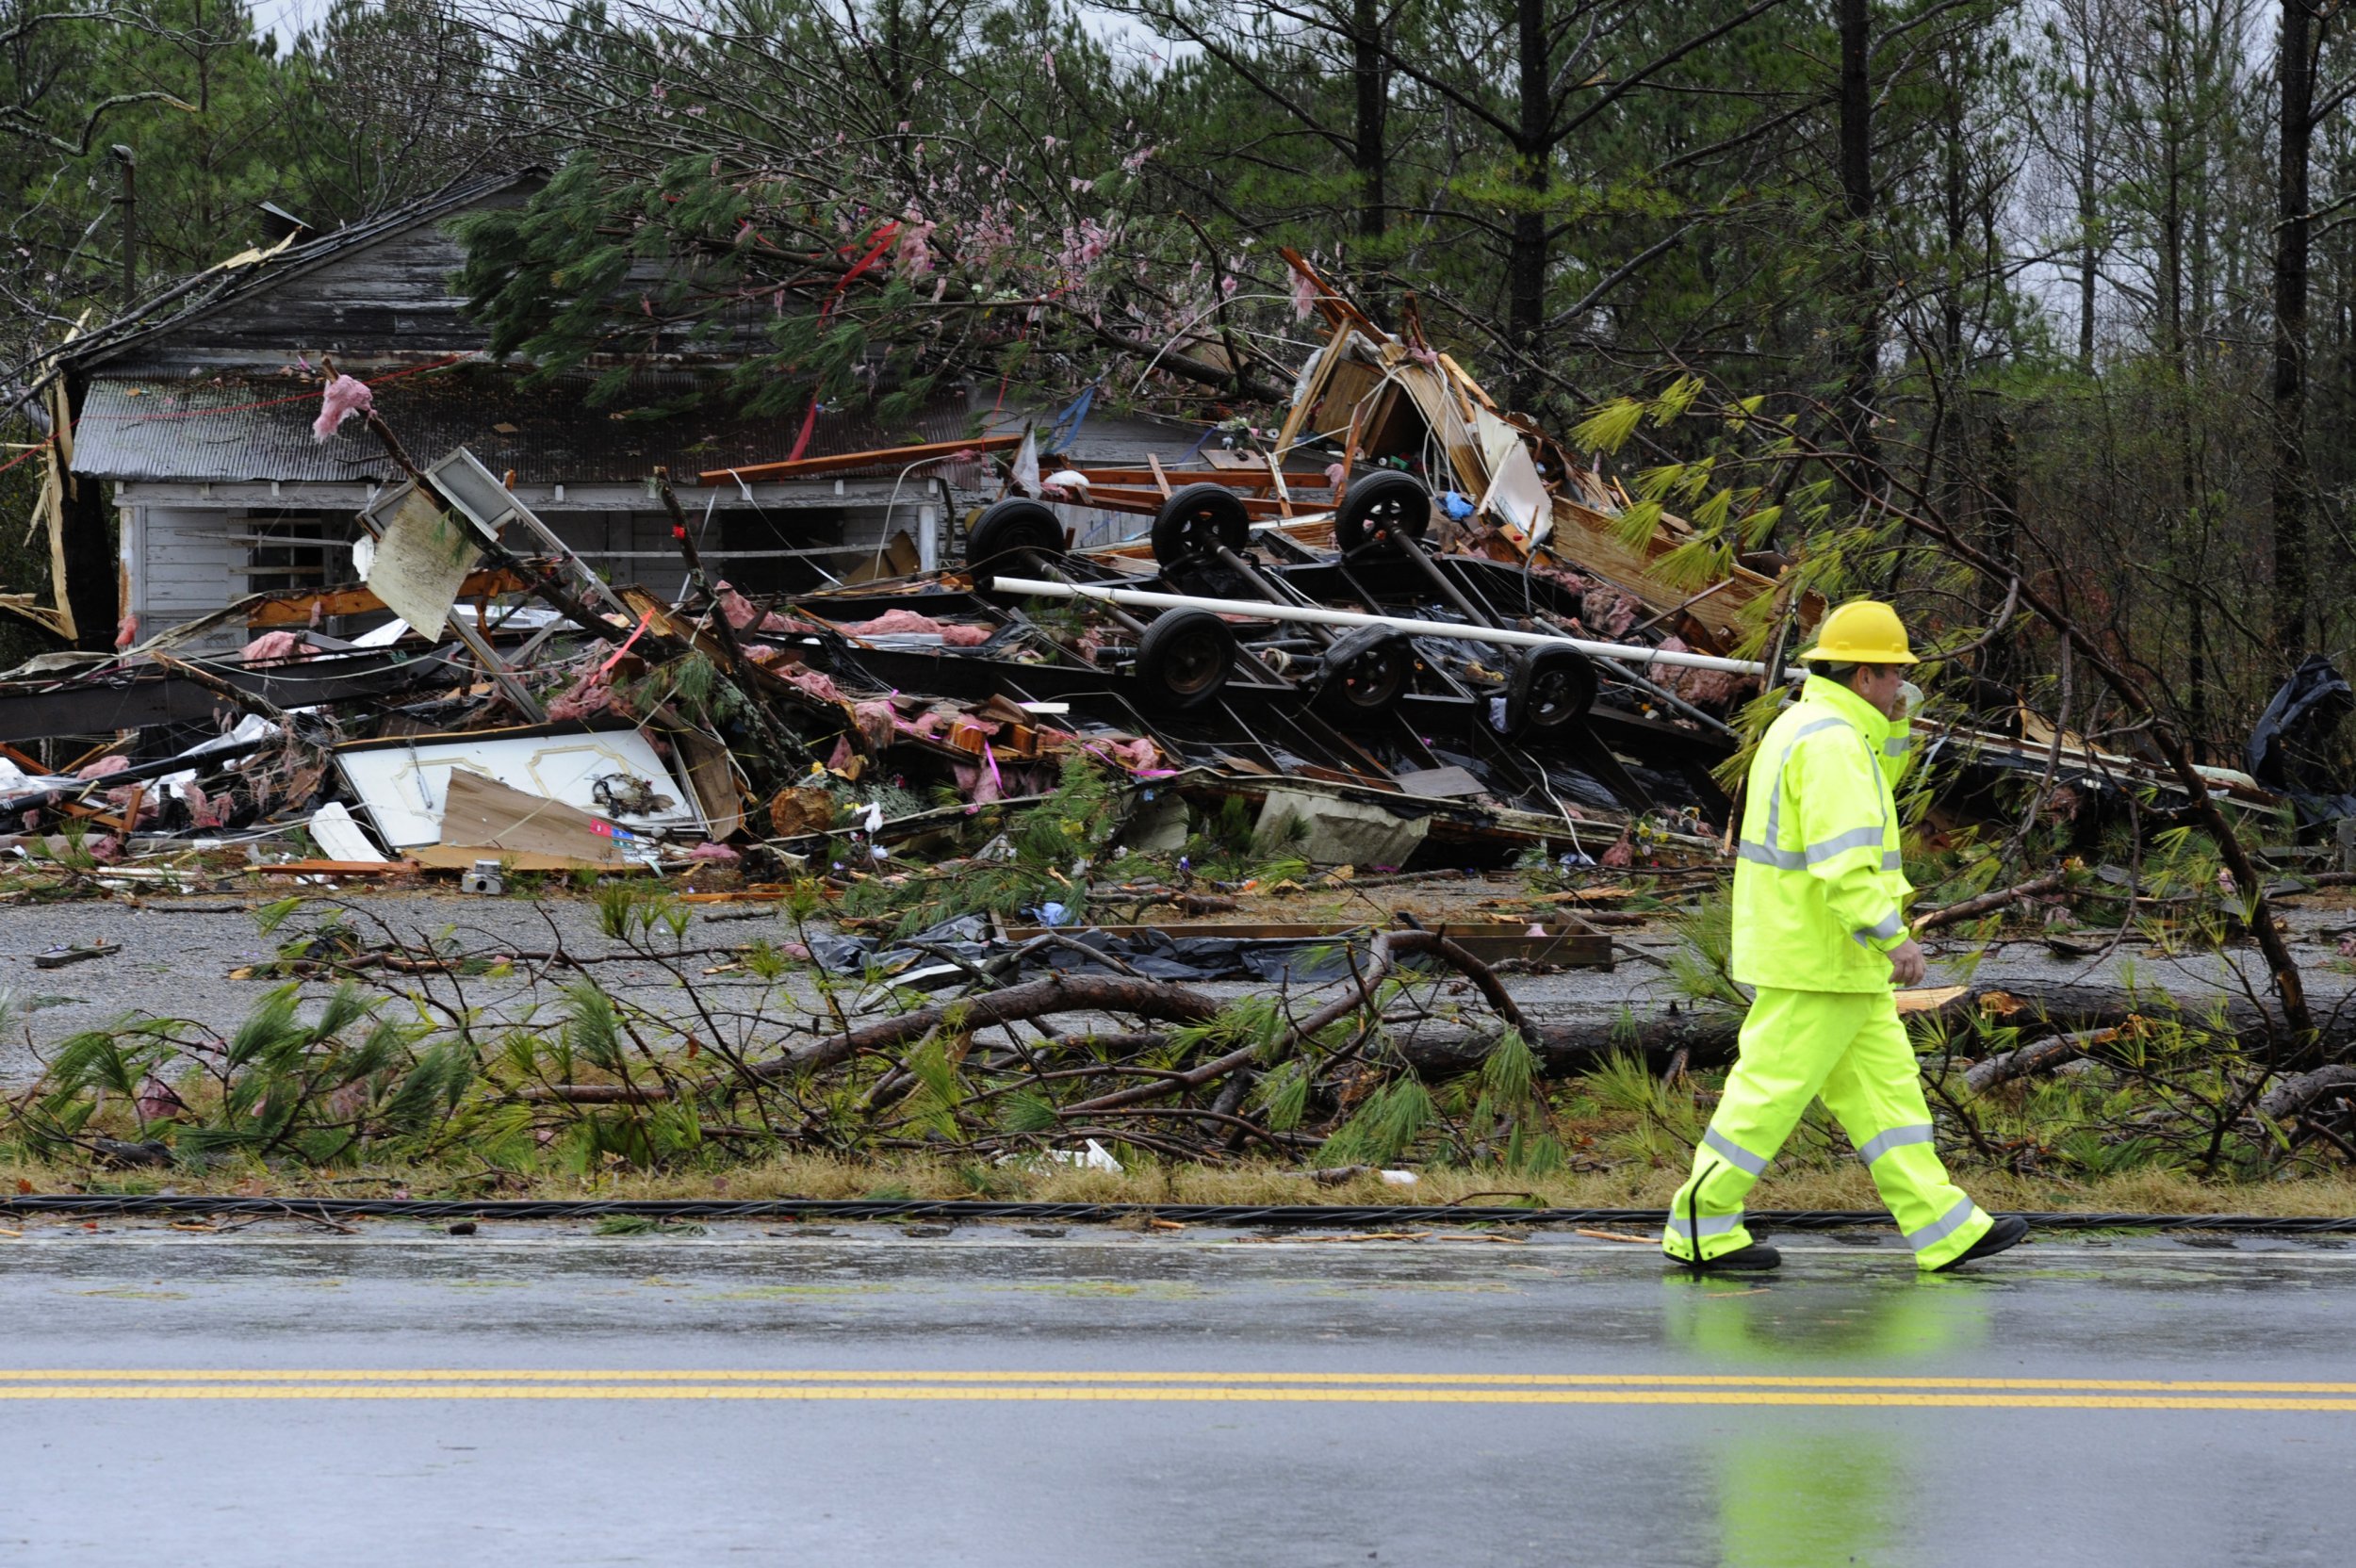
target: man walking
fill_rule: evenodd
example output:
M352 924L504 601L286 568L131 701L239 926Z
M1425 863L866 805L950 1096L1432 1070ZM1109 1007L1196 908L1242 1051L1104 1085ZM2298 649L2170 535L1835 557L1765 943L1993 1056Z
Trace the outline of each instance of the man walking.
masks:
M1777 1250L1753 1241L1742 1221L1743 1198L1819 1095L1842 1125L1924 1270L1944 1270L2016 1245L2028 1230L2019 1218L1992 1219L1953 1183L1933 1147L1934 1130L1912 1050L1891 990L1923 979L1926 960L1903 920L1906 896L1893 785L1908 765L1911 646L1890 605L1862 599L1834 610L1801 660L1809 672L1800 698L1769 727L1749 771L1733 891L1732 977L1757 993L1740 1037L1738 1059L1662 1239L1670 1258L1709 1270L1763 1271L1779 1266Z

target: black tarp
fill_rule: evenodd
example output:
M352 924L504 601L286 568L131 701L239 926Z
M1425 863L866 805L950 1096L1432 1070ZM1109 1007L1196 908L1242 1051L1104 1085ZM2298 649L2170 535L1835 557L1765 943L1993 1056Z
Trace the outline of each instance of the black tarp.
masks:
M2248 772L2260 783L2289 797L2301 823L2324 823L2356 815L2356 795L2347 791L2346 780L2327 755L2328 743L2345 717L2356 709L2356 691L2325 655L2310 655L2274 695L2251 732L2245 754Z

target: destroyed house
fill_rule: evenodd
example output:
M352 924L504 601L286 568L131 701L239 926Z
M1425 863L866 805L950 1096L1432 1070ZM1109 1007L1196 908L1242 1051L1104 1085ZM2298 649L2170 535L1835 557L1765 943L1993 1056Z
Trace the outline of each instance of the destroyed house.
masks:
M65 347L57 393L71 417L57 551L84 645L106 640L98 611L136 618L139 636L220 612L254 594L356 584L354 514L401 476L378 438L356 418L322 441L312 432L328 367L369 384L378 412L420 464L464 445L592 567L616 582L675 580L682 558L649 475L660 465L675 475L709 564L747 591L783 591L934 566L950 520L982 473L971 459L703 485L696 476L787 457L803 433L803 414L746 417L712 394L729 367L724 355L662 354L655 368L633 369L622 398L590 401L594 372L532 383L528 365L494 363L453 280L463 259L453 220L527 200L537 175L479 178L376 219L317 237L299 231L216 268L177 298ZM905 428L882 429L868 410L821 407L800 449L806 458L963 439L974 426L966 390L947 387ZM198 645L228 647L245 641L243 621L225 616ZM111 511L118 559L93 558Z

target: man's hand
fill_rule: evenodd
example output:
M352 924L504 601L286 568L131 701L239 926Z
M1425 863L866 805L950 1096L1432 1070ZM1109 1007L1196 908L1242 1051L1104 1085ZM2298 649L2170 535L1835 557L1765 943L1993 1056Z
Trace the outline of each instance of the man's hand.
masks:
M1927 972L1926 955L1915 940L1909 939L1886 954L1892 967L1894 983L1901 988L1913 987L1922 982Z

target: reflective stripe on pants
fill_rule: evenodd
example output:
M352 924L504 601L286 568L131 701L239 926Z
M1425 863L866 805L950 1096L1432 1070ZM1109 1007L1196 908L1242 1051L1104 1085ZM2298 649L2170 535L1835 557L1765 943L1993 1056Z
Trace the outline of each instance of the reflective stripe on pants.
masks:
M1693 1176L1672 1203L1678 1221L1663 1233L1664 1249L1680 1259L1692 1256L1696 1227L1701 1257L1715 1257L1751 1244L1741 1219L1746 1195L1811 1101L1821 1096L1867 1162L1875 1185L1923 1268L1934 1268L1963 1253L1991 1222L1950 1179L1936 1151L1917 1061L1890 993L1811 992L1761 988L1742 1030L1739 1058L1695 1158Z
M1701 1217L1698 1222L1699 1233L1706 1237L1726 1234L1742 1225L1742 1217L1738 1216ZM1670 1233L1689 1240L1696 1228L1695 1223L1682 1215L1675 1215L1669 1220L1667 1228Z

